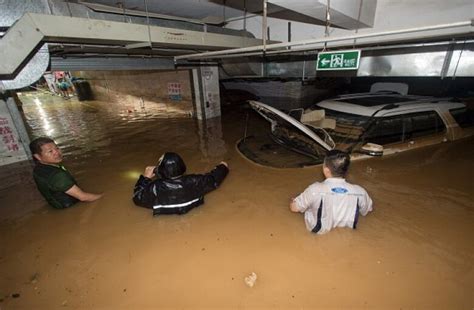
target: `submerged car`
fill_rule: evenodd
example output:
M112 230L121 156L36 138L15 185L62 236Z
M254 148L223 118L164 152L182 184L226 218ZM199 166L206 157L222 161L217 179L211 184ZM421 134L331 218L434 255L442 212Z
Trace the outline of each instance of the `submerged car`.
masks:
M346 95L323 101L306 110L300 109L292 110L287 114L266 104L255 101L248 101L252 108L271 123L271 135L273 140L280 144L297 152L321 161L328 150L337 149L348 151L354 159L369 156L380 156L428 145L455 140L474 135L474 113L463 103L447 98L440 98L399 94L392 91L377 91L377 92Z

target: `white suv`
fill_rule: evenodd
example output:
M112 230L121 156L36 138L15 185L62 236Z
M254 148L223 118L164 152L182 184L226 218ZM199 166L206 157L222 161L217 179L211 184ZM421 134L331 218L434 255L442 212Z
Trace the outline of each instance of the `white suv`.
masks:
M317 159L322 159L327 151L335 148L351 152L353 158L365 157L364 155L378 156L403 151L417 147L455 140L465 137L474 135L474 113L463 103L444 98L404 95L390 91L379 91L375 92L346 95L319 102L313 107L307 110L297 109L287 114L261 102L249 101L250 106L271 123L271 130L274 140L281 144L294 150Z

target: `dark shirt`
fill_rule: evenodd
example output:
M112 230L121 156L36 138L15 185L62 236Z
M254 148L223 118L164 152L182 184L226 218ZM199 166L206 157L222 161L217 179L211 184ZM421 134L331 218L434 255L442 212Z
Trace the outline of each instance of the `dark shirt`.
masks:
M33 172L33 176L38 189L46 200L52 207L60 209L69 207L78 202L79 200L65 193L68 190L77 183L71 174L67 171L65 167L61 165L45 165L37 162Z
M195 174L185 175L172 179L160 179L152 180L141 175L136 184L134 190L133 200L136 205L147 208L153 208L153 215L164 214L182 214L186 213L193 208L200 205L204 202L204 195L218 187L227 175L229 170L225 165L221 164L208 173L204 174Z

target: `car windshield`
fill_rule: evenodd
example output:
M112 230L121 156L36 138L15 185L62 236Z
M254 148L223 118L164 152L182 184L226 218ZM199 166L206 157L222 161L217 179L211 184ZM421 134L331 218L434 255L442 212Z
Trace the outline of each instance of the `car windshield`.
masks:
M333 129L327 129L327 131L333 139L337 147L341 149L345 149L355 143L359 142L358 140L370 120L370 117L357 115L343 112L336 111L329 109L325 108L325 117L328 119L334 119L336 122L336 127Z

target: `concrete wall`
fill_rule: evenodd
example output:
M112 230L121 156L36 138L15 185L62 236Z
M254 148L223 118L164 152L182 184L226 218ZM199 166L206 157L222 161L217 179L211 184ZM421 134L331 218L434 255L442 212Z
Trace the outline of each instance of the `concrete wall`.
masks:
M222 82L227 90L242 90L247 91L260 98L257 100L282 110L289 110L303 107L306 108L319 101L331 95L333 90L341 85L345 81L342 79L327 79L323 81L319 80L301 82L301 80L271 80L266 79L254 80L249 79L247 80L227 80Z
M16 103L13 97L4 96L0 93L0 166L8 165L16 162L28 160L31 156L30 152L28 148L29 140L23 120Z
M188 70L173 71L157 71L152 70L148 71L85 71L73 72L72 75L76 77L81 77L87 80L90 84L95 99L116 104L129 111L137 111L141 109L145 106L152 109L156 108L173 116L183 116L190 117L193 113L193 101L191 88L190 73Z
M358 33L366 33L417 27L457 22L470 20L473 18L474 4L473 0L454 0L450 1L442 0L378 0L375 15L374 27L366 29L359 29ZM292 22L292 41L315 39L324 37L325 27L295 22ZM267 24L270 29L270 39L285 42L287 42L288 36L288 21L273 18L269 18ZM255 16L247 19L246 29L258 38L262 38L262 16ZM356 30L347 30L331 28L330 36L341 36L354 34ZM226 27L234 29L243 29L243 19L238 21L230 22Z

